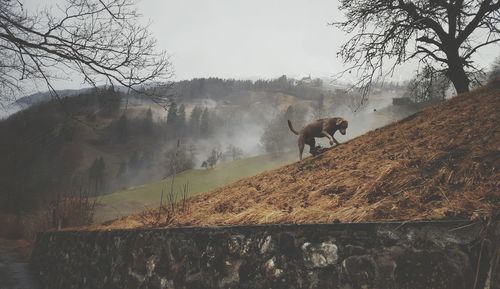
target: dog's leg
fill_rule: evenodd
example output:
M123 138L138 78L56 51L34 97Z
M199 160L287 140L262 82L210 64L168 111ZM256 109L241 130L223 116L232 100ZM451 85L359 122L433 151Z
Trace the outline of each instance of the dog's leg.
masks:
M336 145L340 145L340 144L332 135L332 140L334 141Z
M313 138L308 140L307 140L306 144L309 145L310 149L309 150L310 154L314 156L317 155L317 149L315 145L315 139Z
M328 138L330 142L330 145L333 145L334 142L338 144L338 142L334 139L332 135L330 135L327 131L323 130L322 129L322 134Z
M299 153L299 159L302 160L302 157L305 144L303 138L299 137L298 141Z

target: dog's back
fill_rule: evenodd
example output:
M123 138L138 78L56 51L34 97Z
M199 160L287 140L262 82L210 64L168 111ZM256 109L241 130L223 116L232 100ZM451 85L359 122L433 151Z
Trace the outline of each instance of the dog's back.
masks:
M291 131L295 134L299 136L298 142L299 150L299 156L302 160L302 155L305 144L309 145L312 154L316 153L317 149L315 145L315 138L329 137L331 146L334 142L338 145L339 143L333 136L336 130L340 128L342 134L345 134L345 130L347 127L347 121L342 118L338 117L328 118L319 119L305 126L299 131L294 129L290 120L288 120L288 125Z
M305 126L300 132L300 133L304 135L304 138L319 137L323 137L322 132L323 129L325 124L331 119L319 119Z

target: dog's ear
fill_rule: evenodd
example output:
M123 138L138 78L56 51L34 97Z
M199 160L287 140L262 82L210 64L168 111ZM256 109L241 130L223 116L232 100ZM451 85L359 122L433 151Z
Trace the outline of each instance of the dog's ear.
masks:
M342 118L338 118L336 121L336 126L339 126L344 122L346 121Z

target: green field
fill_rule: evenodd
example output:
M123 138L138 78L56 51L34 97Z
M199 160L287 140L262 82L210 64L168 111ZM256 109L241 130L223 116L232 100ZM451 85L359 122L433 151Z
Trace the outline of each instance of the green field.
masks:
M187 184L188 189L187 194L191 196L211 190L229 184L245 177L251 176L261 172L279 167L293 161L293 157L282 159L276 159L269 156L265 155L220 164L212 169L196 169L185 171L175 176L174 183L174 192L180 195L183 187ZM162 190L165 192L170 191L172 180L172 176L162 180L134 187L99 197L100 205L96 212L95 221L100 222L123 216L143 210L144 208L158 206L160 202Z

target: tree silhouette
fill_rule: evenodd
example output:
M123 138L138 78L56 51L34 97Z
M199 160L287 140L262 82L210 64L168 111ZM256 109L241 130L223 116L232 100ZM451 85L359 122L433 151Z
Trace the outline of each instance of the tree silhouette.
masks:
M143 120L143 125L142 123L143 131L143 132L147 134L151 134L153 131L154 124L153 123L153 117L151 108L149 108L146 112L146 114Z
M103 158L101 157L96 159L95 159L90 168L89 169L89 177L90 185L92 185L93 186L96 193L104 186L105 180L106 175L105 177L106 164Z
M266 152L271 154L274 157L282 156L287 149L296 146L297 139L296 136L291 133L287 126L287 120L290 120L296 128L300 128L303 124L304 120L305 111L289 106L286 110L279 113L272 119L267 124L264 128L263 134L261 135L260 142Z
M190 133L196 136L199 134L200 128L200 121L202 113L202 109L198 106L195 106L191 112L189 121L189 125Z
M221 158L222 156L222 152L217 148L213 148L210 154L206 160L202 162L202 164L201 166L208 169L208 167L213 168Z
M469 91L471 81L475 80L477 73L483 71L470 59L480 48L500 41L500 1L487 0L341 0L340 10L345 12L346 21L331 23L352 36L341 48L338 54L344 62L352 65L347 71L357 70L360 75L360 79L357 85L367 88L375 79L393 72L396 66L411 59L417 59L437 71L444 73L450 80L458 93ZM389 63L389 70L381 71Z
M116 132L118 140L123 144L123 143L127 143L129 138L129 122L127 116L123 113L116 124Z
M158 52L156 48L157 44L146 26L140 24L140 16L136 10L134 0L64 0L52 11L48 9L41 11L27 11L21 1L0 0L0 100L12 100L22 89L25 80L36 81L40 80L46 83L50 91L55 92L52 85L52 79L67 75L69 71L75 72L82 76L83 81L94 86L103 81L116 84L138 91L136 87L156 81L168 80L173 75L165 52Z
M211 133L211 128L210 117L209 113L208 108L205 108L203 111L202 115L201 113L200 124L200 135L204 137L208 137Z
M236 160L240 159L244 154L244 151L240 148L232 144L227 147L226 155L230 157L233 161Z
M186 113L184 104L181 104L178 110L177 117L178 115L177 125L177 129L179 132L183 132L186 126Z
M166 125L167 135L169 137L173 137L176 132L176 130L178 122L178 115L177 104L174 102L172 102L168 110L167 115L167 121Z
M415 102L423 102L433 100L441 100L445 99L445 95L446 91L449 86L449 81L443 74L437 73L431 68L427 66L423 68L421 72L419 73L409 82L407 90L409 97Z
M99 107L99 114L106 116L113 116L117 115L120 109L121 101L121 96L119 92L115 91L114 87L111 86L106 89L102 90L97 98Z

